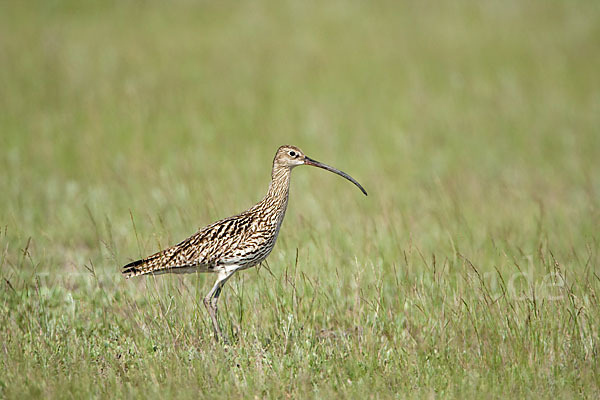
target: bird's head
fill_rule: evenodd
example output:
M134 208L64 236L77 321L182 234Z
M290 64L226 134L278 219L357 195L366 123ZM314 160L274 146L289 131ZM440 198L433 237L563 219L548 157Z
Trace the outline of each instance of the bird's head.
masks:
M295 167L299 165L304 165L306 157L302 151L298 148L294 146L290 145L282 145L277 151L274 161L274 165L290 168L290 169Z
M367 196L367 191L353 178L344 172L308 157L298 147L290 145L283 145L278 149L274 159L274 168L280 167L291 169L300 165L310 165L324 169L339 175L350 181L354 184Z

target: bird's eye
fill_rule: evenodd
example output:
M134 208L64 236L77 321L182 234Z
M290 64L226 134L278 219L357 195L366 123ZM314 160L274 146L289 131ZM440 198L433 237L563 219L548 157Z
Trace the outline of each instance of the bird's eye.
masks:
M293 151L290 151L289 154L290 156L295 157L296 155L297 154Z

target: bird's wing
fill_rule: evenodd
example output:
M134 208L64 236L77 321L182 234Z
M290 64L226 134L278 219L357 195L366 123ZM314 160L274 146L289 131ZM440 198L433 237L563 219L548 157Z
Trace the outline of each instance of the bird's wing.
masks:
M250 216L243 214L224 219L207 226L178 244L158 252L146 258L130 263L123 267L122 274L128 278L134 276L149 274L157 274L169 272L191 272L195 270L209 271L224 260L229 259L228 255L232 253L244 240L251 228Z

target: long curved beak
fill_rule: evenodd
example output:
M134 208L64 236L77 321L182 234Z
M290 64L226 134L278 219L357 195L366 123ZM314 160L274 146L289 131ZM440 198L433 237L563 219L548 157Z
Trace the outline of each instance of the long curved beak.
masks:
M354 184L362 191L365 196L367 196L367 192L360 183L359 183L353 178L349 175L344 172L332 167L305 156L304 159L304 164L313 166L321 168L329 171L339 175L343 177L348 180Z

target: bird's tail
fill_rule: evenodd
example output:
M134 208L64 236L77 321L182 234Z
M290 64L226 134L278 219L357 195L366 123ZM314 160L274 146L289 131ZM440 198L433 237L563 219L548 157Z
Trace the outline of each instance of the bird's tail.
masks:
M144 274L144 267L143 269L144 260L141 259L130 263L126 265L122 268L122 274L127 278Z
M122 274L127 278L143 275L151 273L157 273L161 269L159 261L160 261L160 254L155 254L145 259L141 259L130 263L126 265L122 268Z

